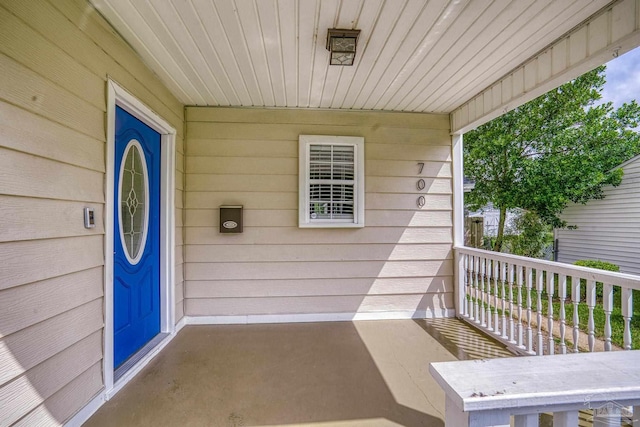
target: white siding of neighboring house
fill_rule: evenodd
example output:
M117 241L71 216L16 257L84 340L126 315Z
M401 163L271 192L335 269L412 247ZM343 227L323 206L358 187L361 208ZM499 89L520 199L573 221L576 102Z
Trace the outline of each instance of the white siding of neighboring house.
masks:
M621 185L617 187L607 187L604 192L606 198L598 200L590 200L586 205L578 204L571 205L563 212L562 217L568 224L577 226L577 230L556 230L559 251L558 256L558 262L572 263L581 259L597 259L614 263L620 266L620 271L625 273L640 274L640 156L621 165L624 175Z
M185 309L188 316L237 316L241 317L303 315L349 316L354 314L377 315L445 315L447 309L453 309L451 144L448 115L342 111L254 109L190 107L186 112L187 121L185 223ZM298 138L300 134L362 136L365 140L366 208L364 229L298 229ZM244 233L235 235L218 233L218 209L220 205L244 205ZM421 193L426 197L426 206L419 210L415 201ZM426 189L417 191L416 183L420 176L426 180ZM418 176L418 162L425 162L423 174Z
M183 106L165 89L128 46L85 0L0 1L0 425L61 425L103 388L102 377L104 307L104 243L106 95L107 76L111 77L153 109L177 129L176 218L176 318L183 317L182 286L182 260ZM83 207L95 207L97 228L87 230L83 226Z

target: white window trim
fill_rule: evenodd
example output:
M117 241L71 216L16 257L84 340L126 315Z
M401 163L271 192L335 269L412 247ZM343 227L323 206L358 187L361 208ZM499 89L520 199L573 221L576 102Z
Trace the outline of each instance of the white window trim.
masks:
M299 228L362 228L365 224L365 196L364 137L335 136L319 135L299 135ZM309 147L314 144L350 145L354 147L354 175L355 179L354 192L354 222L346 222L342 220L311 220L309 212L309 176L308 172L310 160L310 152Z

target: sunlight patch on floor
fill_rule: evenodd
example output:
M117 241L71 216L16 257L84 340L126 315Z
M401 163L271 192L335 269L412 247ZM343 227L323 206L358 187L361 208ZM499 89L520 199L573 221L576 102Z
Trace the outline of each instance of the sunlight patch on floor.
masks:
M429 362L457 360L446 350L433 338L429 335L415 322L391 322L354 322L357 331L375 363L389 390L398 404L405 406L420 412L443 418L444 400L444 394L428 372Z

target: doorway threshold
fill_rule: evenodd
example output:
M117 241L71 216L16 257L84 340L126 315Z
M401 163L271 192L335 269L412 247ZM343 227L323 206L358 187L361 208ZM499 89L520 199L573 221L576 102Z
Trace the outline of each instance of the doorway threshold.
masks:
M118 382L119 379L123 377L126 373L134 367L165 339L171 334L167 333L161 333L157 335L138 351L128 359L114 371L114 383Z

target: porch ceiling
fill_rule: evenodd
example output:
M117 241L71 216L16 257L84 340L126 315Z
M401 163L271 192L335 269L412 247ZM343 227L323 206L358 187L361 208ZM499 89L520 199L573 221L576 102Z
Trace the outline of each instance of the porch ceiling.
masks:
M608 4L611 0L506 0L484 1L461 0L209 0L91 0L94 5L136 50L180 101L187 105L328 108L450 113ZM329 66L329 55L325 47L327 28L361 28L355 64L351 67Z

